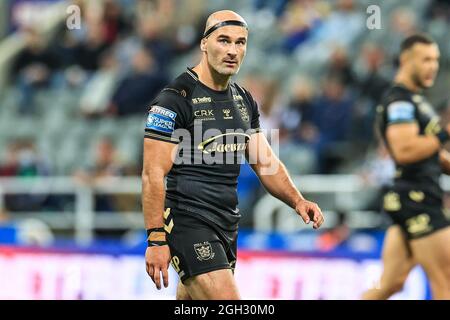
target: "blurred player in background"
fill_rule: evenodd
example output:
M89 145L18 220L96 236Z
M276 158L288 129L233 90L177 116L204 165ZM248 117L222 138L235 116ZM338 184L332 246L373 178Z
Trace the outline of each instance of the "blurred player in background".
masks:
M258 107L249 92L231 81L231 77L238 72L246 52L248 33L247 25L243 18L232 11L225 10L213 13L208 19L201 43L202 59L198 65L182 74L156 97L149 111L144 142L143 182L142 201L149 246L146 252L147 271L157 287L161 289L161 272L166 288L168 284L168 266L170 261L181 279L177 291L177 299L239 299L240 297L233 275L236 259L238 223L240 216L237 206L237 179L240 169L239 159L245 155L264 186L270 193L292 207L306 223L313 222L313 227L318 229L324 220L318 205L304 199L293 183L284 166L273 152L264 135L260 132ZM233 163L208 163L204 157L211 154L219 155L218 159L233 158ZM174 163L173 153L179 155L181 149L188 162ZM190 135L180 140L175 133L183 128ZM268 167L277 169L269 175L263 171ZM216 129L216 134L207 134L208 129ZM201 135L199 143L195 141L198 130ZM164 187L164 176L167 176L167 192ZM264 164L260 155L265 155ZM227 133L232 128L234 133ZM247 133L236 133L240 130Z
M450 124L444 130L439 123L439 118L427 100L422 94L422 90L432 87L439 68L439 49L436 43L426 35L415 34L402 41L399 59L400 66L393 85L385 94L377 111L377 126L396 164L396 173L394 183L384 196L384 209L390 216L395 224L387 230L382 255L384 270L378 287L369 290L363 295L363 299L386 299L401 290L409 273L416 264L422 266L430 282L434 299L450 299L450 219L443 209L443 192L439 184L440 173L450 174L450 154L442 147L449 140Z

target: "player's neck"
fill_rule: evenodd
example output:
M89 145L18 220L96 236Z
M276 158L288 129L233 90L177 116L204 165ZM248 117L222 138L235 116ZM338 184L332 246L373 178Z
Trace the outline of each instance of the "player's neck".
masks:
M409 90L413 92L419 92L423 89L421 87L416 84L410 76L402 72L398 72L395 78L395 83L399 84L405 87Z
M226 75L221 75L204 63L199 64L192 69L197 73L200 83L201 82L208 87L214 90L219 91L223 91L227 89L229 85L231 78L231 74L230 76Z

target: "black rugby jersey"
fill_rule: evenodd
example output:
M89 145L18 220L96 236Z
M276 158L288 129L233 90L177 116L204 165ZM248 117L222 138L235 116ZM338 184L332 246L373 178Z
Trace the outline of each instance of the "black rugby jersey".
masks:
M377 126L396 164L396 174L394 184L399 186L412 184L419 185L421 188L433 193L438 196L442 196L442 191L439 185L439 178L441 173L441 169L439 161L439 153L437 152L430 157L414 163L403 165L396 162L393 156L386 138L386 132L387 128L390 124L401 123L416 122L420 128L419 135L426 135L436 134L441 128L439 123L440 119L430 104L424 96L413 92L401 85L395 84L385 93L382 99L381 104L377 109Z
M232 82L225 91L216 91L201 83L193 70L189 68L170 84L153 100L149 109L144 137L179 144L178 153L173 166L167 177L166 194L166 207L179 209L212 222L225 229L231 230L236 228L240 217L237 196L237 179L240 172L240 166L245 160L245 152L250 135L259 131L259 114L257 105L248 91Z

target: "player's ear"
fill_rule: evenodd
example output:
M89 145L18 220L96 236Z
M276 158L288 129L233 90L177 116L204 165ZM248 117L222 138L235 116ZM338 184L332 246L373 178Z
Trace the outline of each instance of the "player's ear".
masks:
M206 52L206 43L207 39L205 38L204 37L201 41L200 46L200 48L202 52Z
M404 66L408 60L409 59L411 58L412 53L410 49L401 53L398 59L400 66Z

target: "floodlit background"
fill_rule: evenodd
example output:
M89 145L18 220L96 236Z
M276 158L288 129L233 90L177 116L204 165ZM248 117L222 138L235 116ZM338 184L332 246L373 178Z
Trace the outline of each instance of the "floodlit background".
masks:
M236 276L243 297L247 299L358 299L362 291L376 284L381 268L379 258L384 232L391 221L380 213L380 192L393 175L394 167L386 151L378 147L374 138L373 121L377 102L394 75L396 54L402 39L416 31L429 32L441 46L441 70L435 86L426 94L446 122L449 117L450 6L446 0L360 0L250 0L246 1L166 0L102 0L80 1L44 0L8 0L0 2L0 299L174 299L177 274L172 269L170 288L158 292L146 274L144 262L145 234L140 201L143 135L147 106L160 89L188 66L194 66L199 60L198 45L206 17L214 10L234 9L247 20L250 30L247 58L236 80L250 91L259 104L262 128L279 129L280 143L274 145L305 197L318 202L325 213L326 222L321 230L314 232L302 225L291 209L266 194L248 166L242 165L238 188L242 218ZM429 299L429 291L422 270L418 268L410 275L404 290L394 298L410 299Z

